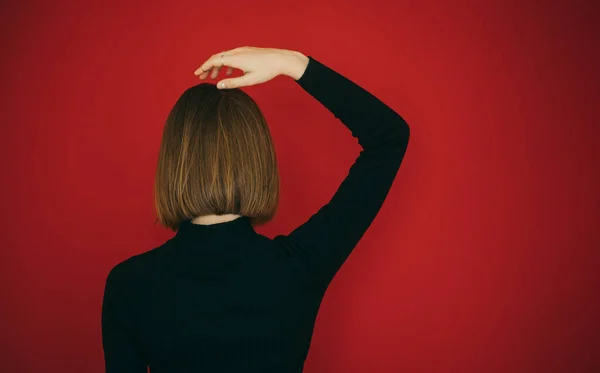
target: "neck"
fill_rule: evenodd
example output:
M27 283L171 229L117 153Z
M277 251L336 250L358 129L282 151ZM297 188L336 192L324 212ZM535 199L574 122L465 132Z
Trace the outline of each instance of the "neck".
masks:
M227 222L234 220L240 217L240 215L232 214L225 214L223 215L207 215L199 216L191 220L191 223L195 224L204 225L209 225Z

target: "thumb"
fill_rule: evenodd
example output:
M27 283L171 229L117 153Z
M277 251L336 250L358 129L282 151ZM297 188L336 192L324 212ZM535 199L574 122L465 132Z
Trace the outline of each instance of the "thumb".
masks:
M233 78L223 79L217 83L217 89L228 89L237 88L245 86L249 86L254 84L253 79L251 74L246 74L239 77Z

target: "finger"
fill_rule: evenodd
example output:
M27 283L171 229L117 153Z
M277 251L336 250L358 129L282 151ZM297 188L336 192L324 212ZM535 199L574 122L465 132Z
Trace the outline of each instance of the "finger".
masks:
M194 71L194 75L203 76L201 75L205 74L206 70L201 66L199 67Z
M218 67L213 68L211 76L211 79L215 79L218 75L221 68L221 66L216 66Z
M195 76L196 75L200 75L204 73L209 72L213 67L217 66L215 58L215 55L213 55L194 71Z
M196 75L201 79L205 79L207 77L210 72L210 70L208 71L203 71L201 70L203 69L199 68L193 73Z
M239 77L233 78L224 79L218 82L217 88L222 89L228 89L237 88L245 86L249 86L254 85L253 78L252 74L246 74Z
M201 79L206 79L210 71L207 71L202 73L199 75L200 80Z
M226 75L231 75L233 71L233 68L232 67L228 67L226 73Z
M225 51L213 55L199 67L199 68L195 70L194 74L197 75L203 71L207 71L215 67L220 67L223 65L227 65L236 68L240 68L237 64L237 59L235 58L235 54L229 54L228 56L229 51ZM224 53L223 57L220 56Z
M239 47L231 50L221 52L213 55L197 69L194 71L194 75L198 75L203 79L202 75L216 66L229 65L232 72L234 68L238 68L236 59L228 58L234 56L239 52L244 50L248 47ZM224 54L223 58L220 57ZM228 75L232 73L228 73Z

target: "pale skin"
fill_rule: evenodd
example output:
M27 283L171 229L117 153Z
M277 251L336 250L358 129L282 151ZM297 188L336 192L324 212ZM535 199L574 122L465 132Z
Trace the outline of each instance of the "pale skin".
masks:
M201 65L194 73L202 80L207 78L210 72L211 79L216 79L221 68L227 66L226 76L230 76L235 68L242 70L244 75L234 78L228 78L221 80L217 83L217 88L236 88L254 85L266 82L279 75L285 75L297 80L302 76L308 64L308 57L301 53L296 51L282 49L253 47L245 46L221 52L213 55ZM224 53L223 58L220 57Z
M201 81L209 77L216 80L222 67L227 67L226 75L230 76L235 68L243 71L244 75L233 78L226 78L217 82L217 89L229 89L255 85L269 81L279 75L285 75L297 80L302 76L309 62L308 57L297 51L282 49L244 46L218 53L211 56L194 71L194 75L198 76ZM205 215L194 218L191 222L195 224L210 225L234 220L241 216L234 214L226 214L224 215Z

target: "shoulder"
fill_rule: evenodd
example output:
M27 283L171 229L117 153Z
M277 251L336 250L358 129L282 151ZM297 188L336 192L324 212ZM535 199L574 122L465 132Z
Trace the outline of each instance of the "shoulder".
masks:
M107 276L106 283L107 287L111 286L115 286L133 285L137 283L143 283L145 278L149 274L156 263L160 262L160 257L165 249L166 243L160 246L138 254L132 255L114 265L109 271Z

